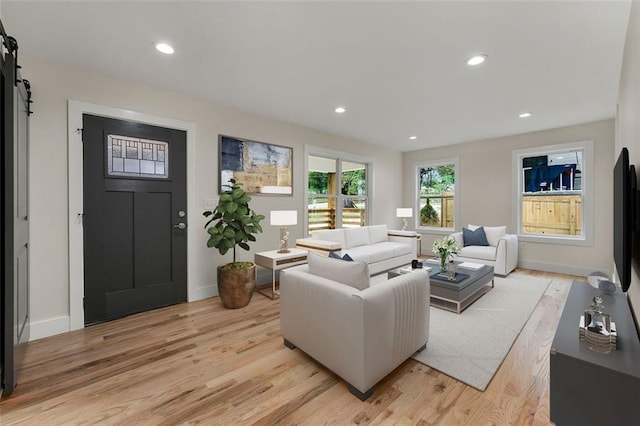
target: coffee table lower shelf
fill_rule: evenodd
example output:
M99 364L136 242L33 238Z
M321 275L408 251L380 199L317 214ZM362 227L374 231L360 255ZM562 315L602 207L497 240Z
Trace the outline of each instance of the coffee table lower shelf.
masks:
M442 297L431 295L430 304L435 307L460 314L465 309L482 296L491 290L494 286L494 282L492 279L491 283L483 286L463 300L459 301L449 299Z

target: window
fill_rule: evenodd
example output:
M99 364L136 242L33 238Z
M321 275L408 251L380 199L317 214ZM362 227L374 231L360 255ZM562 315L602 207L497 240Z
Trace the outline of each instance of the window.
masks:
M316 230L341 228L346 227L359 227L367 225L368 183L368 163L318 155L307 155L307 213L307 232L310 234Z
M417 166L418 209L419 213L417 216L418 228L440 229L450 231L455 229L455 216L456 195L455 186L456 180L457 160L447 160L439 163L423 164Z
M591 223L592 208L590 203L593 177L592 169L593 159L593 142L589 141L513 151L514 173L516 174L517 226L519 236L532 241L540 240L547 241L551 239L561 242L574 242L587 241L589 233L586 225Z
M149 140L137 138L109 134L107 137L107 176L137 177L156 178L168 178L168 155L169 144L164 141Z

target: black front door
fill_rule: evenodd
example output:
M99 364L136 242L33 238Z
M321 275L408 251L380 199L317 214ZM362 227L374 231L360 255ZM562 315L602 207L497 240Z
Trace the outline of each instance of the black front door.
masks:
M186 163L186 132L126 121L83 114L83 180L84 276L85 325L100 322L159 307L187 301Z

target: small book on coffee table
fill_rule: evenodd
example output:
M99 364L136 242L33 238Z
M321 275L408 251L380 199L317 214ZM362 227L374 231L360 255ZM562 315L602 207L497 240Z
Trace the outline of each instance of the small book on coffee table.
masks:
M460 273L456 273L454 279L450 279L448 273L446 272L436 272L431 274L430 273L430 277L437 280L442 281L446 281L452 283L458 283L464 280L470 276L468 274Z

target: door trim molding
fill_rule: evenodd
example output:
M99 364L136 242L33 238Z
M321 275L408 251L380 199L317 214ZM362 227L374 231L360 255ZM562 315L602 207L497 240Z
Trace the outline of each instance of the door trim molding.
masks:
M81 219L78 215L83 210L83 158L81 129L83 125L82 117L85 113L104 117L127 120L186 131L187 135L187 218L190 225L198 223L196 216L195 190L196 186L196 124L188 122L80 101L70 100L68 102L68 194L69 216L68 220L69 240L69 330L84 329L84 311L83 307L84 287L84 258L83 231ZM195 259L196 227L187 226L187 297L189 302L213 295L197 286L191 278L195 276Z

